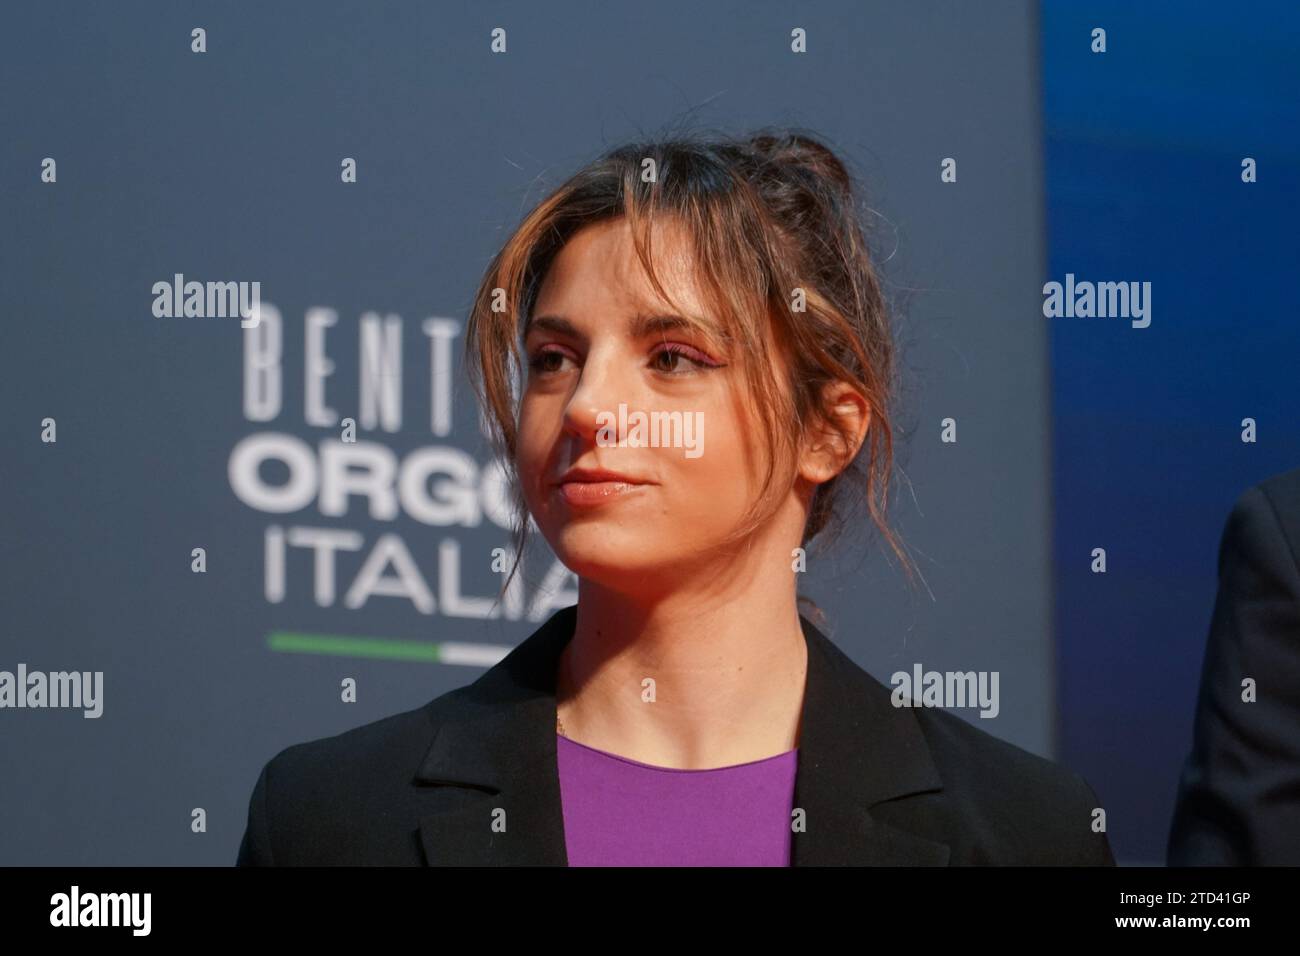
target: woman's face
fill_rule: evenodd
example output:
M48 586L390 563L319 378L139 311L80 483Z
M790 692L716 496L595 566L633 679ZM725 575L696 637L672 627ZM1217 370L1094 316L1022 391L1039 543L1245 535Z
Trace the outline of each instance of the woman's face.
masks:
M527 375L520 408L517 464L528 508L557 556L577 575L626 593L686 571L692 563L718 556L711 549L736 527L756 494L763 461L756 459L752 410L741 398L739 369L688 326L672 326L672 307L657 297L636 257L627 221L618 219L583 228L561 249L543 281L524 340ZM661 227L653 245L659 279L681 307L697 317L710 318L691 276L688 248L675 228ZM645 426L638 436L635 426L640 416Z

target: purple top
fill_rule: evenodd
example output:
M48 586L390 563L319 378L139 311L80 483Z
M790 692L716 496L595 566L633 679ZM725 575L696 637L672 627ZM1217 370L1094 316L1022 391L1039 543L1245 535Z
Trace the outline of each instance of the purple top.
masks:
M790 861L791 819L798 748L761 760L719 768L692 770L657 767L587 746L557 733L557 752L567 853L570 866L788 866Z

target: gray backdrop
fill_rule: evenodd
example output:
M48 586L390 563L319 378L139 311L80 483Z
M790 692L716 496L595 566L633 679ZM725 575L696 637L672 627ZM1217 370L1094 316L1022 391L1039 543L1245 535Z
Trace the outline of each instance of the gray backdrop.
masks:
M829 612L836 641L880 678L913 667L1000 671L1001 716L970 721L1034 752L1052 754L1054 713L1050 596L1046 327L1040 311L1043 256L1035 13L1030 4L739 3L389 5L329 3L155 4L6 9L0 34L3 354L0 480L0 669L104 671L103 717L66 710L0 710L0 862L11 864L226 864L233 862L258 768L279 749L416 706L479 675L483 666L283 652L270 636L282 632L504 647L519 642L535 622L464 618L380 593L351 608L345 597L381 540L408 551L435 597L451 566L465 595L490 595L495 581L483 555L508 537L496 524L440 526L407 513L375 516L359 496L340 514L323 513L319 498L290 513L270 513L240 498L226 473L234 448L252 436L278 435L313 452L338 431L304 420L304 314L317 306L338 312L324 349L335 368L323 398L339 417L358 417L358 325L365 312L401 317L403 419L398 430L360 429L369 450L404 461L421 448L462 449L487 462L457 362L451 434L431 431L431 350L421 324L432 316L461 322L481 271L526 207L599 151L697 110L697 123L733 130L784 123L815 130L843 152L868 187L891 296L908 306L904 327L909 385L897 519L927 582L912 591L878 546L812 562L804 589ZM283 410L270 421L251 421L244 412L244 335L236 318L154 318L152 285L179 273L198 281L255 280L283 317ZM313 593L312 552L288 547L283 601L268 600L264 544L270 528L345 531L362 543L335 556L336 595L324 607ZM939 421L958 418L959 443L939 444ZM958 158L959 183L941 184L939 162ZM790 53L791 28L807 29L808 54ZM507 54L490 53L490 30L507 29ZM357 159L358 183L340 183L342 158ZM358 680L357 702L339 701L344 676ZM207 29L207 53L191 53L192 28ZM206 549L207 573L191 572L191 550ZM57 160L57 183L40 181L45 157ZM57 443L41 442L43 419L57 421ZM193 808L207 811L207 832L191 832ZM265 482L284 482L286 470L267 465ZM547 567L529 567L530 596Z

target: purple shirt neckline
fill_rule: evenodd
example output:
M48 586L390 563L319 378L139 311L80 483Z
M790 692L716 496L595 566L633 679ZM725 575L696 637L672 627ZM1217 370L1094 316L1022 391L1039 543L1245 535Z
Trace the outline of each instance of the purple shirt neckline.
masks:
M557 731L556 755L560 780L566 850L570 866L789 866L791 861L793 796L797 776L798 748L757 760L722 767L689 769L655 766L571 740Z
M797 755L798 747L767 757L741 763L709 768L675 768L653 765L635 760L621 755L599 749L564 736L557 731L556 735L557 739L600 755L645 769L671 773L700 774L705 773L714 773L743 768L791 757Z

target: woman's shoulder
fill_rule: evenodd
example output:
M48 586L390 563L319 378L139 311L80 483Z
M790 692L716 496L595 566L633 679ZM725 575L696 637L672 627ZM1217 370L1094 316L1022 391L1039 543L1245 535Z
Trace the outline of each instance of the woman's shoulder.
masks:
M266 767L278 777L306 791L329 790L332 781L339 786L379 786L390 783L407 783L420 764L439 725L455 707L468 688L460 687L445 693L418 707L389 715L335 734L292 744L282 749L267 761Z
M944 788L927 809L953 849L953 862L1033 864L1113 864L1114 860L1105 831L1106 813L1097 794L1080 774L1060 763L1031 752L942 709L922 707L913 710ZM887 817L890 811L887 804L873 811Z
M809 643L809 686L818 690L805 714L811 716L811 772L820 788L855 795L873 821L931 844L921 855L953 865L985 864L1114 865L1105 829L1105 811L1092 787L1074 770L1006 741L978 724L987 718L968 720L946 709L897 693L851 659L817 627L805 621Z
M415 818L419 808L413 798L412 782L438 729L466 688L457 688L415 709L406 710L332 735L295 743L280 750L263 763L249 802L248 820L238 859L240 865L282 865L286 863L312 865L420 862L408 829L388 822Z

